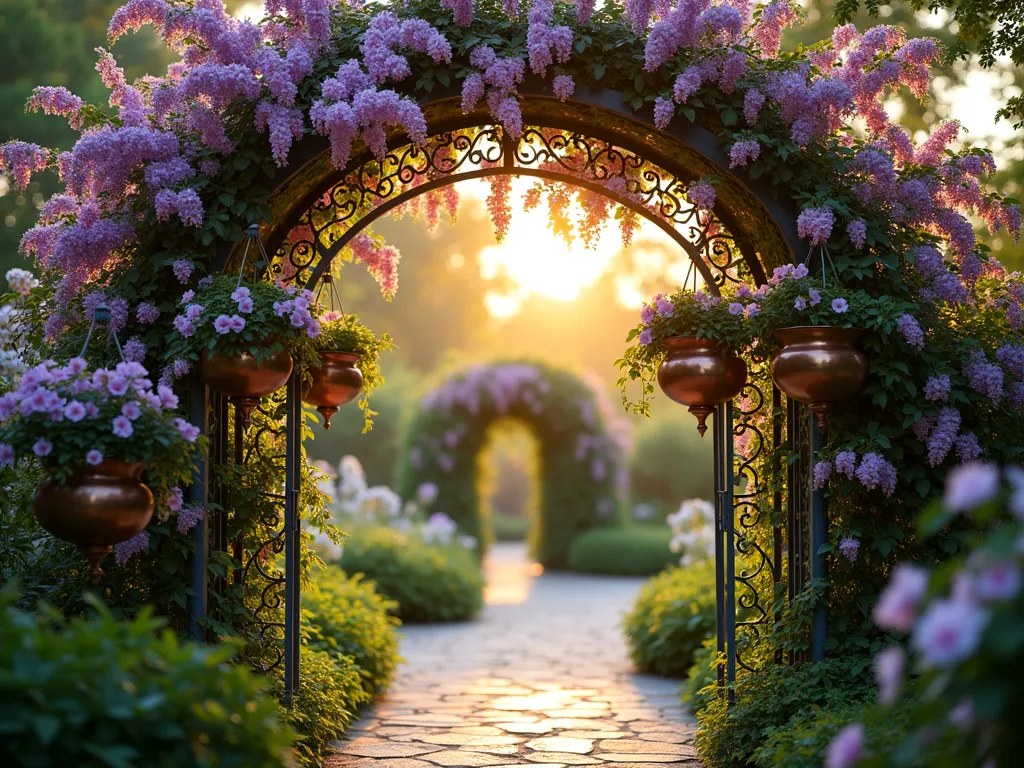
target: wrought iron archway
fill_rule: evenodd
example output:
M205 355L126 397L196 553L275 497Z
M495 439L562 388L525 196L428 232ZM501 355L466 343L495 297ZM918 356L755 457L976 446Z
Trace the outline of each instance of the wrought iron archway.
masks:
M706 289L716 294L727 281L761 284L767 279L763 256L752 248L747 227L727 207L713 215L702 214L684 196L686 185L700 174L665 161L666 150L646 152L642 146L626 146L621 134L558 115L525 129L517 141L479 115L437 120L438 127L423 148L397 142L382 161L362 152L342 172L309 173L329 152L322 142L309 139L307 161L278 185L292 197L285 216L269 226L267 241L279 276L313 289L352 239L381 216L417 196L462 180L502 175L527 176L581 187L606 196L655 224L678 244L690 259L692 274L702 276ZM763 645L773 622L780 592L790 601L823 570L824 558L816 554L825 540L826 522L823 493L811 490L811 458L821 439L807 409L784 399L765 372L754 373L738 400L716 408L713 434L716 543L717 642L724 661L718 666L721 685L730 686L738 671L764 662ZM299 678L300 608L299 578L302 409L299 377L294 374L287 387L286 420L273 434L284 437L284 450L273 459L282 463L285 479L283 493L267 489L265 495L281 512L268 520L277 530L252 553L227 540L230 509L203 466L192 493L200 502L215 501L221 508L195 529L198 555L193 570L193 634L203 637L200 621L207 613L209 589L206 560L210 550L231 551L239 562L239 579L260 579L260 604L253 615L262 635L279 648L266 667L283 664L286 699L297 688ZM244 464L243 435L226 399L205 389L196 379L191 396L193 423L205 423L211 438L210 463ZM819 609L810 639L811 659L822 658L828 615ZM781 482L763 476L766 467L788 465ZM284 568L265 565L265 552L283 555ZM288 233L300 225L309 235L293 243ZM676 137L672 149L696 151ZM777 232L776 242L791 243L788 232ZM289 185L300 179L299 195ZM222 260L230 267L230 246ZM614 179L623 179L623 185L607 186ZM789 246L786 260L796 261ZM765 218L776 222L778 211ZM596 106L606 118L610 110Z

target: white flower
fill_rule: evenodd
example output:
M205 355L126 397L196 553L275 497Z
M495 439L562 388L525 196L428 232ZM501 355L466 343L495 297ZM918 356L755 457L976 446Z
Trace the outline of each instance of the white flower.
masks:
M1011 562L999 562L988 566L981 571L975 582L975 588L978 598L984 602L1008 600L1014 598L1021 590L1021 573L1016 564Z
M13 291L21 296L25 296L29 294L31 290L39 285L39 281L35 279L31 272L23 269L13 268L6 273L6 279L10 287Z
M928 608L914 626L912 642L921 654L925 666L950 667L970 656L976 650L989 617L987 612L975 603L953 600L936 600Z
M951 512L962 512L969 511L995 498L999 491L1000 480L998 467L975 461L954 468L949 474L947 479L944 498L945 505Z

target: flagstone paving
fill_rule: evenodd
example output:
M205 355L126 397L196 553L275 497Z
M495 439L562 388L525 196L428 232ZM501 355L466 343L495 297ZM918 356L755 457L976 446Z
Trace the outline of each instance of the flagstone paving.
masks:
M470 766L556 768L596 764L608 768L651 768L658 765L700 767L694 748L695 721L679 702L678 682L633 673L618 624L644 580L544 572L526 560L521 545L498 545L487 563L488 587L485 610L478 621L460 624L405 627L402 647L404 662L390 691L371 706L327 758L323 768L429 768Z

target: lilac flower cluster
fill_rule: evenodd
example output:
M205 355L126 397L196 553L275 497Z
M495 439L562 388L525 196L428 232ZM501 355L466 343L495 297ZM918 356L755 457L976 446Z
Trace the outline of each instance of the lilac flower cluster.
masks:
M757 159L760 153L760 144L758 140L754 139L736 141L730 149L730 168L740 167L744 167Z
M951 389L951 380L949 374L939 374L941 375L931 377L925 382L924 392L925 398L930 401L936 401L947 402Z
M907 345L920 351L924 349L925 343L925 336L916 318L909 314L904 313L898 317L896 321L898 329Z
M842 555L848 559L851 563L856 561L860 547L860 541L852 537L845 537L840 540L838 547Z
M148 531L143 531L125 541L115 545L114 550L114 556L115 562L118 566L123 567L136 555L144 553L148 551L150 543L150 537Z
M823 461L816 463L812 471L814 488L822 488L826 486L833 473L837 476L843 476L850 480L857 479L867 490L880 489L888 497L894 493L897 482L897 472L894 466L878 453L868 452L862 456L858 465L856 452L850 451L839 451L831 462Z
M797 221L798 233L800 237L809 238L812 246L827 241L831 234L835 221L834 213L830 207L819 207L817 208L805 208L799 215Z
M528 15L527 46L530 68L534 74L544 75L547 69L556 59L560 64L568 61L572 49L573 37L572 31L568 26L552 24L554 5L553 0L534 0Z
M988 397L995 405L1004 397L1004 372L998 364L990 363L982 350L975 350L963 367L963 372L972 388L979 393Z
M714 207L716 200L716 192L714 186L709 182L702 180L691 184L687 189L686 194L687 199L703 211L711 211Z

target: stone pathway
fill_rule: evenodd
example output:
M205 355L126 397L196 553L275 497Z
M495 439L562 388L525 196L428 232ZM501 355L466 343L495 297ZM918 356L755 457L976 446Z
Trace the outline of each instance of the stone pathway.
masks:
M522 545L498 545L487 563L487 605L479 621L463 624L406 627L401 649L406 661L390 691L369 709L324 763L324 768L436 768L440 766L532 766L536 768L561 768L578 765L601 765L607 768L649 768L653 765L700 766L694 750L695 722L679 703L678 682L632 673L618 624L644 580L640 579L540 573L540 567L526 561Z

